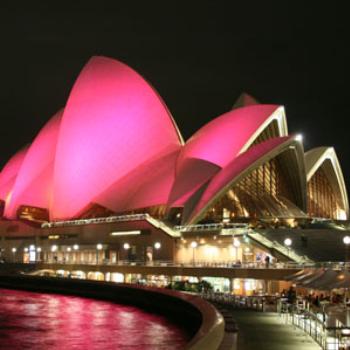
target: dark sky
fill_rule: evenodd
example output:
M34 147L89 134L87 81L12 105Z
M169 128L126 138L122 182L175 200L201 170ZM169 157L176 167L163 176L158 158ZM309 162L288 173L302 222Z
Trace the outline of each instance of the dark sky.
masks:
M345 178L350 177L350 159L348 117L349 119L348 94L349 76L346 71L349 64L349 28L346 8L334 7L330 1L327 7L300 7L287 5L288 1L280 1L278 6L269 6L267 1L246 2L242 1L164 1L157 3L150 1L73 1L67 2L35 1L0 3L0 64L1 140L0 165L25 144L30 142L45 123L65 103L73 83L82 67L92 55L104 55L120 59L135 69L154 85L167 104L186 139L200 127L213 118L228 110L242 91L247 91L263 103L283 104L286 108L290 132L303 132L305 149L320 145L334 145L343 166Z

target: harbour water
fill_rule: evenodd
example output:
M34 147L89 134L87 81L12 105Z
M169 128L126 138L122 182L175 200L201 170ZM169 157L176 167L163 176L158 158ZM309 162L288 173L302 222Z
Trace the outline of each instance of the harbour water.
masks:
M162 316L146 312L136 307L116 304L108 302L73 296L65 296L53 294L46 294L4 289L0 289L0 349L68 350L72 349L97 350L101 349L106 350L128 349L139 350L163 350L182 349L188 340L188 335L186 331Z

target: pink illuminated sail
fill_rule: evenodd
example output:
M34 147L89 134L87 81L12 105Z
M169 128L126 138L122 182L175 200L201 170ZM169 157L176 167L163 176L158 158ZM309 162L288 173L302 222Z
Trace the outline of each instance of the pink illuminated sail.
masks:
M64 111L58 111L41 130L29 148L22 164L14 185L11 199L5 209L5 216L9 218L15 218L18 207L24 205L48 209L50 202L52 190L53 169L54 165L56 150L56 146L61 118Z
M17 152L5 165L0 174L0 199L5 201L5 208L9 202L12 194L13 186L15 182L17 175L19 171L28 149L28 145L26 147Z
M257 132L271 117L278 108L276 105L252 105L233 110L218 117L204 126L190 138L182 149L178 158L176 170L176 179L171 191L168 204L171 206L180 206L199 188L222 168L238 156L243 149L248 144L253 142Z
M225 166L240 153L242 149L260 127L276 110L279 107L275 105L254 105L236 109L226 113L211 121L194 134L186 143L179 157L176 169L180 169L185 160L189 158L195 158L205 160L221 167Z
M103 57L93 57L86 65L79 76L72 90L63 115L57 146L56 160L54 174L53 200L51 207L51 213L55 219L62 219L74 217L98 196L118 180L126 176L137 167L167 150L171 152L182 143L181 139L176 126L164 103L152 87L136 72L121 62Z
M207 207L209 203L241 174L252 166L256 162L263 158L266 161L268 154L284 144L289 144L294 141L294 137L280 137L278 138L274 138L254 146L236 158L213 177L208 186L202 194L191 215L189 221L193 220L203 209Z

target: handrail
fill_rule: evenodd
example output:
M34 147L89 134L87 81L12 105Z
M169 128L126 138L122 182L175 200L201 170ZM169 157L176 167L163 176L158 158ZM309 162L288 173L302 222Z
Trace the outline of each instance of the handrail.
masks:
M299 328L309 335L320 345L323 350L329 350L345 348L344 345L348 337L349 328L338 321L339 325L335 326L331 326L327 325L327 312L323 311L320 315L309 310L308 307L300 307L298 304L294 305L281 300L279 314L283 321Z
M265 246L269 248L272 248L278 251L285 256L291 259L295 262L300 264L304 263L308 263L312 262L311 260L306 257L296 254L294 250L286 247L276 241L272 241L260 233L255 231L250 230L252 231L248 231L247 235L258 242Z
M89 224L93 224L106 223L124 221L134 221L145 220L151 216L147 213L140 214L134 214L126 215L114 216L95 218L79 219L75 220L57 221L45 222L40 226L43 228L59 227L72 226L84 225Z
M233 229L247 229L249 228L249 224L243 223L211 223L207 224L186 225L180 225L174 226L174 230L176 230L182 232L202 231L206 231L226 229L232 228Z
M157 228L161 229L162 230L169 235L173 237L180 237L181 233L177 231L170 227L160 220L156 219L153 217L149 215L146 217L146 221Z
M69 260L49 261L37 261L36 263L50 264L55 265L59 264L68 265L93 265L116 266L133 266L156 267L197 268L244 269L263 269L280 270L284 269L297 270L315 268L313 269L326 268L340 270L345 268L350 269L350 263L338 262L308 263L301 264L294 262L285 262L271 263L267 264L263 262L244 262L226 261L208 262L204 261L188 262L182 262L164 261L160 260L150 262L138 261L120 260L116 262L102 261L97 264L93 261L88 262L84 261L73 261ZM34 262L25 264L35 264Z
M115 222L136 221L145 220L154 226L161 229L168 234L174 237L179 237L180 233L164 223L162 221L158 220L147 213L143 213L139 214L135 214L115 216L82 219L61 221L44 222L41 226L43 228L61 227L72 226L77 226L91 224L99 224Z

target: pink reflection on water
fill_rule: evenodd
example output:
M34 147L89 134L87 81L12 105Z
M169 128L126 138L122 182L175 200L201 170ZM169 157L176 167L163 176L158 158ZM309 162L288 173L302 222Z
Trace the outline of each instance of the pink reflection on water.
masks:
M185 330L180 328L161 316L146 312L135 307L71 296L52 295L19 291L0 289L0 349L33 349L37 350L87 349L131 349L136 350L159 349L163 350L176 349L183 349L188 339L188 335Z

